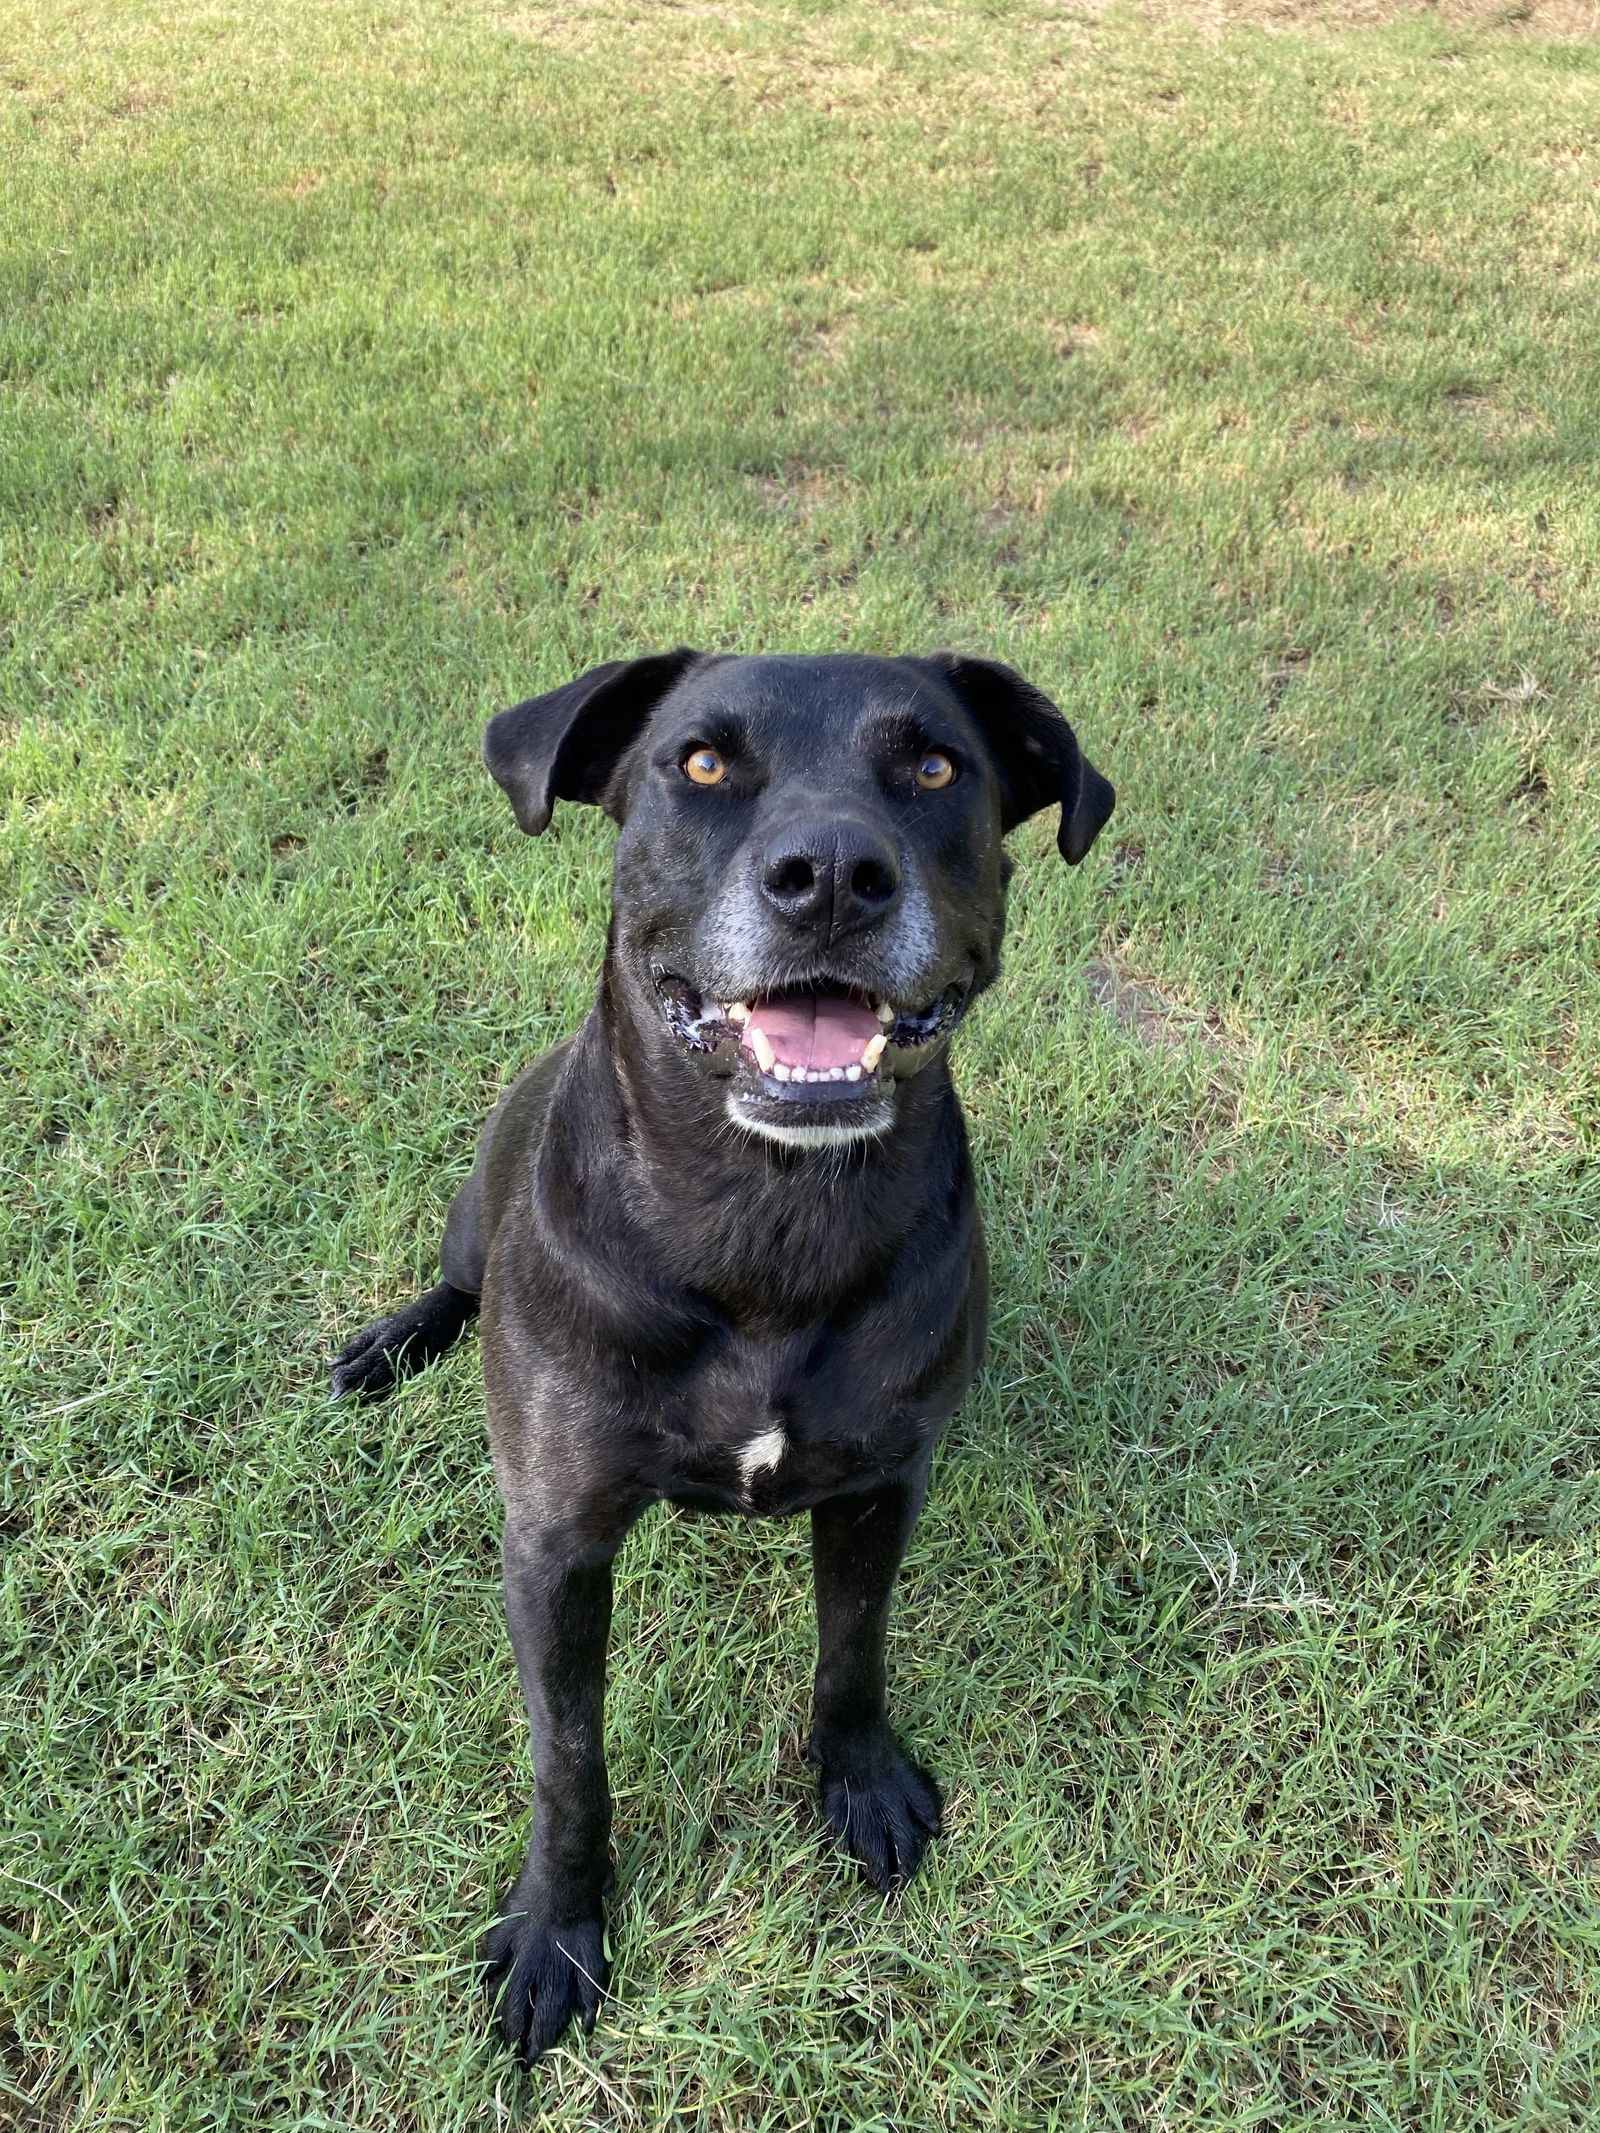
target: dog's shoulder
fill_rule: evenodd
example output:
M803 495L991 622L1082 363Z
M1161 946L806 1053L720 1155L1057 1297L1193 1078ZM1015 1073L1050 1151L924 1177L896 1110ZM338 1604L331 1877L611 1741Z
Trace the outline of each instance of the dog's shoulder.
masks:
M484 1203L491 1237L512 1199L536 1161L556 1094L567 1076L584 1030L580 1028L539 1055L517 1075L493 1108L484 1126L480 1142L484 1181Z

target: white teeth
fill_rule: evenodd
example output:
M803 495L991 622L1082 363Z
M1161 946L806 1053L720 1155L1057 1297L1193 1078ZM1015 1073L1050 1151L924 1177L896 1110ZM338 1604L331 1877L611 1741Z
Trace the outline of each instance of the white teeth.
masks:
M749 1018L750 1010L748 1003L740 1001L725 1004L724 1013L728 1020L740 1026L744 1025Z
M886 1002L880 1002L875 1009L876 1016L880 1024L886 1029L890 1028L897 1018L894 1009Z
M865 1046L858 1062L845 1067L822 1068L793 1065L778 1060L770 1039L759 1025L750 1026L750 1005L742 1000L723 1004L723 1012L728 1019L744 1029L743 1041L762 1073L781 1083L804 1085L859 1081L873 1073L884 1053L888 1040L888 1026L895 1018L892 1010L881 1007L875 1011L885 1028Z

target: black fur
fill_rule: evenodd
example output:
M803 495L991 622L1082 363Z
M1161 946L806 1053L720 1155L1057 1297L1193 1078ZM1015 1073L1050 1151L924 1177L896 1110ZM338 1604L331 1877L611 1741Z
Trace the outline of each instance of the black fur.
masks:
M483 1359L496 1472L505 1502L505 1602L532 1734L537 1791L528 1857L485 1947L505 2035L531 2058L577 2017L592 2025L605 1981L601 1920L610 1871L602 1697L613 1559L631 1523L662 1498L745 1515L811 1514L818 1627L811 1754L824 1820L871 1881L887 1892L912 1874L939 1822L938 1788L901 1750L885 1715L884 1637L891 1590L927 1485L932 1449L983 1357L988 1282L962 1118L949 1074L949 1033L997 970L1004 911L1004 831L1047 804L1060 805L1062 854L1081 860L1114 800L1047 699L1004 667L969 659L710 658L683 651L607 666L493 720L484 755L529 832L542 830L557 797L600 803L618 822L611 933L596 1006L578 1031L531 1066L495 1108L447 1223L440 1285L354 1340L334 1366L337 1391L377 1395L451 1344L481 1297ZM795 989L881 997L891 1020L880 1066L857 1083L784 1086L763 1073L717 1006ZM718 751L727 773L709 788L691 783L683 765L702 749ZM923 789L916 768L934 750L956 767L942 790Z

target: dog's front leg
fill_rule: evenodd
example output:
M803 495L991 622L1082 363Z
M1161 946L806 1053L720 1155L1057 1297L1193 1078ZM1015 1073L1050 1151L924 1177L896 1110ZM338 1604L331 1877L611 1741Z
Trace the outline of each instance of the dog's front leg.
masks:
M603 1945L603 1899L610 1882L609 1844L611 1805L604 1758L603 1721L606 1651L612 1604L612 1562L622 1534L603 1545L576 1541L570 1530L510 1522L504 1540L504 1587L508 1622L530 1725L536 1785L531 1838L524 1866L484 1944L485 1965L507 2040L531 2061L556 2041L574 2015L592 2029L606 1979Z
M812 1545L818 1627L818 1657L809 1758L820 1769L819 1801L824 1818L842 1846L885 1894L911 1877L940 1822L940 1796L932 1778L906 1758L887 1721L885 1643L892 1587L926 1489L926 1466L912 1476L869 1493L839 1496L812 1510Z

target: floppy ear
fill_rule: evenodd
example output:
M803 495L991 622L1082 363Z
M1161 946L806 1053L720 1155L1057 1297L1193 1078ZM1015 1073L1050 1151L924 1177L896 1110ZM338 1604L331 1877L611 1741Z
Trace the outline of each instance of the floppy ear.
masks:
M941 651L926 661L953 689L982 730L1001 784L1004 832L1048 805L1060 803L1058 846L1064 859L1074 866L1083 859L1113 812L1115 790L1082 753L1070 726L1046 696L1011 669L996 662Z
M539 834L548 826L556 799L593 803L615 814L611 786L619 761L663 696L703 655L684 646L670 652L603 664L558 688L501 712L487 724L482 757L493 778L507 791L520 828L528 834Z

